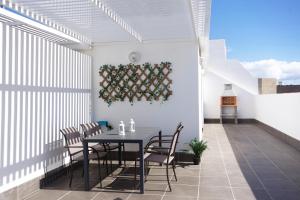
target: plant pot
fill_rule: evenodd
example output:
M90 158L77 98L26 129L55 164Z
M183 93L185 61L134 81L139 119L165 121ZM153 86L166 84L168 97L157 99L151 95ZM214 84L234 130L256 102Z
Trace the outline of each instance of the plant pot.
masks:
M199 165L199 164L201 160L201 158L199 157L193 157L193 161L194 165Z

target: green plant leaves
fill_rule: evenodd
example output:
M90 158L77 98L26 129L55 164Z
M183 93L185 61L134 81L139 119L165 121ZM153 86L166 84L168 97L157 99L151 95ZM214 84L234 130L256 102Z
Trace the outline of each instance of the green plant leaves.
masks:
M162 62L159 64L154 64L146 63L141 66L132 64L124 65L121 64L116 67L112 65L104 65L100 67L99 72L100 78L101 78L99 94L99 98L101 98L110 105L114 102L120 101L124 101L128 100L132 106L135 100L140 101L143 99L150 101L150 105L154 101L159 101L163 102L168 100L172 93L171 87L172 81L169 76L172 71L171 64L170 62Z
M191 148L195 156L196 157L200 157L202 153L206 150L208 146L207 147L207 142L202 140L200 141L196 138L194 138L189 144L189 145Z

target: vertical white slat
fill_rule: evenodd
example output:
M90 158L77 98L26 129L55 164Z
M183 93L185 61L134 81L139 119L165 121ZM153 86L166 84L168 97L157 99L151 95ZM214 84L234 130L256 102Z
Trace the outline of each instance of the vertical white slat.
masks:
M38 40L37 36L33 36L33 50L32 48L33 54L33 78L32 76L33 82L33 86L37 86L38 84L38 52L39 50L37 44L38 44Z
M2 67L0 69L0 84L4 83L3 82L3 67L4 69L3 65L4 67L3 60L3 53L4 55L3 51L5 51L5 41L3 41L3 38L5 34L2 33L4 33L3 30L3 23L0 23L0 48L1 46L0 51L0 62ZM0 178L1 179L0 182L2 179Z
M58 56L58 87L61 88L63 87L63 72L62 68L63 64L62 59L61 59L63 55L62 48L59 44L59 47L57 44L58 48L57 46Z
M24 105L23 107L24 101L24 95L23 97L24 92L20 91L20 105L18 118L19 124L19 131L18 129L19 135L19 160L20 162L24 159L23 155L24 153L23 148L24 134L23 123L24 119L23 117L23 113Z
M14 46L15 50L14 52L14 56L13 60L15 61L14 65L15 67L15 71L13 73L14 79L13 84L14 84L18 85L19 83L19 73L20 75L19 70L19 48L18 50L19 44L19 31L16 29L14 29L14 44L15 42Z
M36 131L37 133L37 140L36 147L37 145L36 155L39 156L41 151L41 133L42 135L41 128L41 92L37 92L37 113L36 111L37 117L37 121L36 119L37 127Z
M4 105L2 104L3 102L3 91L0 90L0 120L1 118L0 123L0 130L2 134L1 133L0 142L0 162L1 160L0 165L0 185L3 185L3 179L4 173L2 169L3 167L3 162L4 146L4 135L3 137L4 130L3 125Z
M28 60L27 64L28 62L27 68L28 66L27 71L28 69L27 73L28 71L27 78L27 84L31 86L32 86L32 81L33 83L32 76L33 71L32 66L33 54L32 50L33 44L32 35L30 34L28 34L28 42L27 51L28 49L27 53L26 51Z
M11 84L11 79L12 73L11 64L12 58L11 60L12 52L12 31L11 27L7 26L6 31L6 35L7 47L9 48L6 48L6 62L5 66L6 70L5 79L5 84Z
M43 68L42 66L43 72L42 71L43 75L43 84L42 86L46 87L47 85L46 86L47 82L46 84L47 80L46 78L47 76L47 53L46 40L44 39L42 39L43 43L42 41L43 45L42 44L43 48Z
M48 140L50 145L53 141L52 139L53 129L52 131L53 127L52 121L53 111L53 92L49 92L49 103L48 110L49 108L48 116L49 117L48 120L49 127L48 125L49 132L49 136L48 138L50 139Z
M10 59L11 59L10 64L11 72L10 76L11 82L12 85L16 84L16 66L17 62L16 55L17 51L16 44L17 44L16 37L16 29L12 28L11 29L11 40L12 40L10 48L11 49L10 54L11 52Z
M44 129L45 137L45 144L46 146L49 142L49 131L48 126L49 122L48 124L49 120L48 122L49 118L49 92L45 92L45 110L44 114L45 118L45 131Z
M15 114L15 104L16 106L15 99L15 93L14 91L10 91L9 94L9 110L8 125L9 127L8 132L9 138L8 143L10 148L9 149L9 155L8 160L9 158L9 164L10 166L14 164L14 159L15 143L14 145L15 136L14 138L15 134L14 128L15 120L14 116Z
M53 47L53 64L54 62L53 67L53 77L52 81L53 83L53 87L57 87L57 78L58 80L57 76L58 78L57 74L57 70L58 66L57 68L58 63L57 58L57 45L54 43L52 47Z
M19 43L18 47L19 53L19 68L18 66L19 70L19 79L18 77L19 82L18 85L23 85L24 81L23 72L24 72L23 68L24 70L24 49L23 51L24 47L24 35L22 31L19 31Z
M31 132L32 110L32 93L33 92L29 91L27 93L27 113L26 111L27 117L27 124L26 137L27 141L26 150L26 157L28 161L31 157ZM29 174L31 173L31 167L30 165L26 165L26 173ZM28 81L30 83L30 79L27 79ZM28 74L29 76L29 73Z
M21 92L19 91L17 91L17 106L15 118L16 118L15 123L16 133L16 147L15 145L16 150L16 154L15 161L16 163L20 162L20 158L21 154L20 155L21 143L21 128L20 130L21 124Z
M46 40L46 58L45 56L46 60L46 71L45 69L46 75L45 73L46 77L46 82L45 86L48 87L50 86L50 53L49 42L50 41Z
M53 72L54 68L53 53L53 43L51 42L49 42L49 46L48 47L50 52L49 53L49 87L53 87Z
M32 118L31 125L31 156L32 158L35 157L36 153L35 155L36 149L36 133L37 135L36 128L37 124L36 122L37 118L36 120L37 109L36 111L37 102L36 100L37 94L34 90L32 93L32 97L31 102L32 102L31 106L32 104L31 111L32 109L31 120Z
M23 72L23 85L27 85L27 75L28 71L27 73L28 69L27 71L28 66L27 59L28 61L27 57L28 53L27 55L28 49L28 34L24 32L23 35L23 68L22 66Z
M74 109L75 105L74 98L74 93L70 93L70 115L71 125L74 126L75 126L75 114Z
M43 42L41 38L38 38L38 61L39 59L38 64L38 86L43 86Z
M82 69L83 71L82 66L82 55L80 54L79 53L78 60L79 58L78 63L79 67L79 71L80 77L79 75L80 79L79 77L79 83L80 87L78 88L82 89L83 88L82 83L82 79L83 73Z
M85 89L89 88L87 86L88 79L87 81L87 69L88 71L86 64L86 58L83 54L82 58L83 60L83 74L84 80L83 78L84 82L84 89Z
M57 117L58 109L57 94L57 92L53 92L53 113L52 117L53 129L53 141L57 142L58 141L57 134L58 129L57 125L57 121L58 115Z
M67 83L66 87L69 88L70 88L70 62L69 64L70 56L70 50L66 48L65 47L66 51L66 56L65 61L66 59L66 66L65 64L66 70L66 77Z
M45 108L46 110L45 101L45 92L41 92L41 133L40 131L41 135L41 144L40 148L41 150L41 154L44 154L44 150L43 146L44 147L46 143L45 138Z
M22 157L21 157L22 159L20 160L24 161L26 158L26 154L25 149L26 151L26 130L27 118L26 114L27 102L27 92L25 91L23 91L21 95L21 99L22 99L21 103L22 107L22 119L21 117L22 123L22 142L21 146L22 144L21 153Z
M7 167L8 163L8 153L9 149L8 142L8 118L8 109L9 105L8 100L8 91L6 91L2 94L4 95L3 101L2 103L4 104L3 111L2 119L4 120L3 129L3 147L3 158L2 163L3 161L3 167Z
M73 66L75 71L74 72L74 88L76 88L77 90L78 86L78 73L77 58L77 52L74 51L74 55L73 60L74 58L73 62Z
M67 75L66 66L66 55L67 57L66 52L66 48L62 47L62 52L63 52L62 56L63 55L61 59L62 59L62 71L63 79L62 77L63 81L63 85L62 83L63 86L61 87L66 88L67 88L67 84L66 73Z
M64 121L63 119L63 126L64 128L68 127L68 121L66 111L66 105L67 93L63 93L63 110L62 108L63 117Z
M65 76L65 59L64 59L66 55L65 54L65 49L61 46L60 45L61 57L60 55L61 66L60 64L61 68L61 87L64 88L65 88L65 81L66 83Z

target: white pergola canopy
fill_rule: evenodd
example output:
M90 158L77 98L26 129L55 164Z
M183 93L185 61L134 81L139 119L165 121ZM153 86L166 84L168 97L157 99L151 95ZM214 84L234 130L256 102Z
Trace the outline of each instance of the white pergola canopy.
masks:
M94 0L14 0L13 2L56 23L66 27L74 31L87 37L93 43L125 42L132 41L174 40L195 40L202 37L207 37L209 28L209 18L210 0L100 0L102 1Z

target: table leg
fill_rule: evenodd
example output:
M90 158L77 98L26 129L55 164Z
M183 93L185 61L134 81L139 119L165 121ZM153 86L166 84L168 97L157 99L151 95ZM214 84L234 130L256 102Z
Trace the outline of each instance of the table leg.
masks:
M143 145L143 141L142 141L140 142L139 143L139 149L140 165L140 174L139 172L140 176L140 193L143 194L144 194L144 154Z
M85 189L87 192L90 188L89 187L89 168L88 153L88 143L84 141L83 140L83 145L84 161L84 177L85 185Z
M122 163L122 151L121 144L119 141L118 145L119 143L118 148L118 154L119 164L121 167Z
M159 138L159 147L162 147L162 141L161 143L162 139L162 131L159 131L159 136L158 134ZM162 166L162 164L159 165Z
M162 141L161 143L162 137L162 131L159 131L159 147L162 147Z

